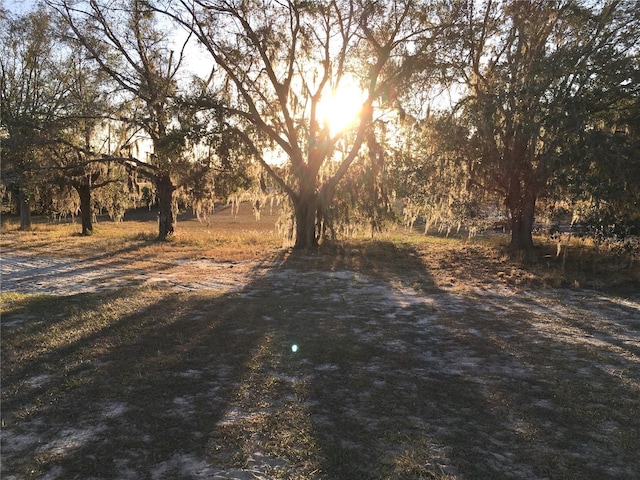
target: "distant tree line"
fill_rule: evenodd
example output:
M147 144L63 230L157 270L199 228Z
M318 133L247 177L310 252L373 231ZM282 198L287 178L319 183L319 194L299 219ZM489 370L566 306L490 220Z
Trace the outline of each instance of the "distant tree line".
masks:
M163 240L175 232L178 202L205 214L219 200L241 190L277 194L285 198L294 248L311 248L361 227L373 232L396 220L402 204L405 222L473 227L492 212L503 212L514 250L532 250L536 217L562 212L601 235L640 234L640 10L636 1L538 0L391 0L274 1L270 0L46 0L24 14L0 9L1 195L19 211L22 228L29 229L31 210L52 215L80 214L83 234L91 234L96 209L105 210L117 221L129 207L154 204L159 208L158 237ZM339 131L332 130L321 114L321 101L348 84L356 84L363 94L357 121Z

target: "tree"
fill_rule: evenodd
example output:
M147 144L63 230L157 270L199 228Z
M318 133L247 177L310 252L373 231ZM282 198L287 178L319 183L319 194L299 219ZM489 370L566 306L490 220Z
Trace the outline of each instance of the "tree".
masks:
M68 49L68 55L60 65L65 65L67 92L65 107L59 118L60 130L49 147L49 162L59 183L69 185L77 192L81 215L82 235L90 235L93 231L94 203L93 192L115 182L120 183L120 188L128 183L124 167L113 162L104 161L104 157L112 157L115 151L119 155L123 140L122 123L113 120L113 106L110 100L112 94L106 73L87 58L85 51Z
M458 104L459 120L468 127L466 151L475 151L470 170L471 181L477 186L502 195L511 219L511 248L528 251L533 248L532 232L536 201L547 192L551 182L573 159L567 153L585 130L591 128L595 117L638 89L639 83L633 81L632 55L637 53L640 32L638 15L633 2L607 2L597 7L591 2L561 0L490 1L469 2L461 50L456 52L450 63L455 77L465 85L466 91Z
M295 248L314 248L319 242L320 224L329 211L337 185L357 158L374 118L374 110L384 102L394 104L394 91L409 74L416 59L429 51L443 27L435 7L438 2L418 1L369 2L350 0L323 2L291 1L222 1L197 0L176 2L177 6L165 12L195 35L219 68L211 73L210 83L217 88L216 106L224 110L228 127L249 147L254 156L292 202L295 216ZM337 132L323 119L321 104L350 83L357 85L362 96L358 117L354 124ZM268 161L270 157L285 159L290 166L291 177L281 175ZM326 177L322 177L323 166L330 162L336 165Z
M42 173L36 174L43 164L45 157L43 152L59 127L58 117L65 104L67 90L58 68L58 61L53 46L54 32L51 17L43 8L19 16L3 19L0 42L2 51L0 55L1 126L3 139L0 145L2 160L2 181L16 196L20 213L21 229L31 228L30 204L34 201L40 184L46 180Z
M177 187L176 182L184 163L182 156L185 142L183 133L172 117L171 103L176 93L176 82L184 56L185 42L177 54L172 47L168 31L162 29L147 1L133 0L75 2L70 0L56 1L46 2L56 10L69 28L68 36L71 42L85 49L94 61L111 79L118 88L113 94L130 113L119 118L149 137L150 145L147 158L137 158L133 156L135 146L128 149L129 158L113 155L109 159L126 163L153 182L159 202L159 239L164 239L174 233L178 210L172 197Z
M554 185L572 209L574 221L578 221L597 237L615 237L622 238L629 234L640 235L640 94L619 100L616 107L597 116L590 128L586 129L576 141L573 149L567 153L573 160L554 180ZM636 82L640 83L640 69L638 69Z
M396 124L397 140L389 150L392 174L390 187L403 202L403 221L406 227L413 227L415 221L422 216L425 222L425 235L433 227L449 232L454 228L458 230L464 226L468 228L470 233L479 227L477 222L481 213L477 206L481 203L491 202L489 196L480 197L479 192L474 191L469 183L470 167L475 151L464 149L468 139L468 130L451 120L450 112L435 112L422 119L407 116Z

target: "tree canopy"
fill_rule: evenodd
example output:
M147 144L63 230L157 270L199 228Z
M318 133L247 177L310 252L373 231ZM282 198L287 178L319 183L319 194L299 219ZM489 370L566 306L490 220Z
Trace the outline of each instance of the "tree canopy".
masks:
M293 203L296 227L296 246L305 248L317 245L321 223L329 220L329 208L338 183L359 155L379 109L393 107L394 90L410 75L417 58L428 55L445 27L440 6L435 2L361 2L353 0L324 2L234 2L220 1L172 2L172 9L162 10L194 34L218 67L209 78L208 100L224 111L228 124L251 150L256 158ZM361 95L354 123L338 131L333 130L321 113L323 104L348 84L353 86L352 95ZM275 157L287 162L290 167L286 176L273 169L269 160Z
M629 27L637 24L637 10L628 2L607 2L599 7L570 0L539 2L469 2L461 46L451 61L452 75L465 85L465 92L458 103L459 124L465 125L468 132L465 139L458 138L455 149L467 144L463 161L467 164L470 184L491 191L502 197L511 219L512 247L527 249L533 248L532 231L536 201L547 193L549 184L567 168L576 164L575 143L584 140L585 133L601 128L598 119L639 93L637 65L629 61L629 53L638 51L639 32Z

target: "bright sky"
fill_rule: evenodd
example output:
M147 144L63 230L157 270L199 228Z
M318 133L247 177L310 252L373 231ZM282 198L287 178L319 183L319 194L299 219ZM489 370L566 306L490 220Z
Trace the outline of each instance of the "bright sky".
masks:
M0 5L5 9L12 13L21 13L36 8L37 2L33 0L0 0Z

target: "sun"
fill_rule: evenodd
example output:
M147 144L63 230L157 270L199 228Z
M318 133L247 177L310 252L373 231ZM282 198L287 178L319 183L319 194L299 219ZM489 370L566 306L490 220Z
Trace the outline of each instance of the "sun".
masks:
M359 118L366 95L361 88L357 85L355 81L343 80L338 87L326 95L322 97L318 104L317 117L321 124L328 126L330 134L334 136L354 126Z

